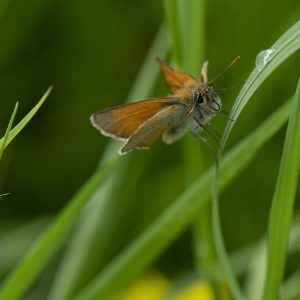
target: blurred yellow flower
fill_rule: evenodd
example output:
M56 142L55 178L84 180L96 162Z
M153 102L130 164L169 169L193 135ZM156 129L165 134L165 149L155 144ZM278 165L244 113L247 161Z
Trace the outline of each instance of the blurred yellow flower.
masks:
M128 288L124 290L113 298L112 300L214 300L213 289L212 291L211 286L208 282L202 281L195 281L185 286L173 293L169 293L171 288L173 289L171 282L164 276L157 272L153 272L144 275L133 282ZM226 296L230 295L224 290L224 299L230 299Z
M168 298L168 300L214 300L214 297L213 292L209 283L205 282L197 281L192 284L187 286L178 294Z
M170 285L169 281L165 277L158 273L152 272L154 273L149 273L135 280L132 285L112 300L157 300L161 298L166 291Z

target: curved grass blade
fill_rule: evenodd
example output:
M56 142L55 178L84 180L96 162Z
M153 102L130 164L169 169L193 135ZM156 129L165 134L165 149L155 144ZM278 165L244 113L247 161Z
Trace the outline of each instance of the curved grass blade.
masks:
M300 76L296 92L292 103L286 136L280 166L276 187L274 195L269 219L267 257L267 269L263 297L264 300L270 300L278 298L279 291L283 275L287 248L288 244L290 227L291 223L299 173L300 161Z
M11 130L11 128L13 124L18 107L18 101L15 106L12 114L7 128L4 136L0 141L0 160L1 160L3 152L6 147L8 137Z
M107 299L120 288L148 266L193 220L205 203L210 200L210 193L211 183L214 173L214 168L212 167L198 179L161 214L137 239L80 293L73 298L76 300ZM221 164L220 183L221 189L228 185L251 161L262 145L278 131L288 118L289 108L289 102L287 102L254 131L245 138L225 155ZM239 165L235 163L238 159Z
M234 104L231 112L229 121L228 121L222 137L220 150L219 151L219 156L224 148L230 133L239 115L250 99L267 77L282 63L295 52L300 49L300 21L299 21L295 24L280 37L270 48L274 51L269 59L266 64L261 67L263 69L260 70L256 67L252 72L246 81Z
M263 64L253 70L237 98L232 109L229 121L228 121L223 134L217 156L219 161L221 160L224 148L230 133L239 115L254 93L264 81L279 65L300 48L300 21L298 21L277 40L271 48L272 56L270 56L265 60ZM226 251L226 248L224 244L220 222L218 204L218 185L219 171L216 167L212 191L213 189L213 226L216 248L223 271L233 294L236 299L245 299L236 279L233 274Z
M0 299L10 300L19 299L21 296L32 283L36 277L49 261L51 257L55 254L62 245L77 219L83 207L99 187L111 170L117 160L113 160L113 161L94 174L79 191L59 215L52 225L41 235L26 254L19 264L11 273L5 281L0 290Z

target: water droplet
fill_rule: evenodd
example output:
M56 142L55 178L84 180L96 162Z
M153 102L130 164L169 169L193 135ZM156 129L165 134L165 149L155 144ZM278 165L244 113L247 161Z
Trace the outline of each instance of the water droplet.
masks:
M267 63L271 60L274 55L275 49L268 49L260 52L257 56L255 62L257 68L259 72L264 68Z

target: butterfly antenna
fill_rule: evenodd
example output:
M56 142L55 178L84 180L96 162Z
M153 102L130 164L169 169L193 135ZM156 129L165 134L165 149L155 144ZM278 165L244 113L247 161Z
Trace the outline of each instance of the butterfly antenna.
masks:
M246 80L244 81L240 84L233 86L232 86L225 88L215 88L215 91L220 92L226 92L232 89L243 87L246 83Z
M240 57L241 56L236 56L238 57L235 57L233 61L221 72L210 81L209 82L208 84L210 84L218 78L231 67L239 61Z

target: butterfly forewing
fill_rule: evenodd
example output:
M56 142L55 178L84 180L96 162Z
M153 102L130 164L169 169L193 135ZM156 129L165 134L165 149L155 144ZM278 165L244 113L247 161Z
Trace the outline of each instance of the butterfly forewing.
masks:
M173 97L166 97L164 98L150 99L118 106L101 111L96 113L91 116L91 121L94 126L102 132L102 134L115 137L117 138L126 139L130 138L138 129L144 123L151 118L160 111L174 102L177 99Z
M170 66L159 59L157 59L160 65L160 67L164 75L164 78L166 83L170 89L173 94L175 94L181 89L188 85L195 85L197 84L197 80L190 75L184 72L175 69Z

